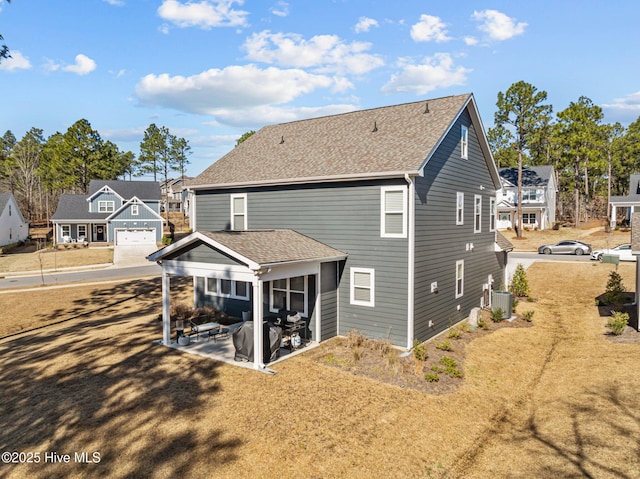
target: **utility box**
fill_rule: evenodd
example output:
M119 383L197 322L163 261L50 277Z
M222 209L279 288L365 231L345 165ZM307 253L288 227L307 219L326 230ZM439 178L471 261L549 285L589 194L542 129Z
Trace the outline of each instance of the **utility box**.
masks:
M601 260L602 263L609 263L613 264L618 265L620 261L620 257L617 255L602 255Z
M512 314L513 302L512 297L512 293L505 291L494 291L492 295L492 303L491 308L493 312L500 308L503 312L501 319L506 319L510 318Z

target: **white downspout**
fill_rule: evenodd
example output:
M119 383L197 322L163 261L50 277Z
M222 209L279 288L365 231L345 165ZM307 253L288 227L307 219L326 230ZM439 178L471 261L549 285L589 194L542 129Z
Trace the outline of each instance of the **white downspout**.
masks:
M415 293L415 184L408 174L404 174L408 185L408 276L407 307L408 305L407 324L407 349L413 348L413 342L415 331L415 324L414 309L415 303L414 299Z

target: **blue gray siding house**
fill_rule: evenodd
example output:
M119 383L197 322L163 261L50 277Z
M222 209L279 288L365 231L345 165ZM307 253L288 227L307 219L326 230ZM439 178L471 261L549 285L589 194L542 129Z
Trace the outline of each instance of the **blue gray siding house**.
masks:
M160 215L161 196L159 182L143 181L91 180L88 194L64 194L60 197L56 211L52 217L55 243L71 243L76 242L125 244L144 243L157 243L161 241L163 232L163 219Z
M195 276L196 305L213 304L234 314L250 310L257 318L276 313L280 308L297 311L308 320L309 338L319 342L355 330L373 338L388 338L393 344L409 349L416 338L422 342L467 317L472 308L489 305L493 284L503 280L508 242L496 243L496 192L501 181L492 158L473 95L466 94L264 127L192 180L189 185L192 196L192 229L196 232L148 258L162 263L165 293L163 342L169 342L168 294L171 275L187 274ZM267 264L256 259L256 249L274 249L275 231L282 236L283 255ZM313 240L315 246L302 257L295 254L301 237Z

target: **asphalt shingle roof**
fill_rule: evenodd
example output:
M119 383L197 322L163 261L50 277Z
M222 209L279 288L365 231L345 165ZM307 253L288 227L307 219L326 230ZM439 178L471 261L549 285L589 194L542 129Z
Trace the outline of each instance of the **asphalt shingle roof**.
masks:
M549 165L541 165L539 166L523 167L522 183L524 187L547 186L553 174L553 167ZM517 185L518 177L518 168L503 168L499 170L500 176L514 185Z
M298 179L330 177L348 177L356 175L383 173L416 172L472 97L471 93L421 101L269 126L264 127L209 167L196 178L189 182L189 186L240 184L260 182L285 182Z
M88 210L89 206L86 195L62 194L59 199L56 211L51 218L53 220L88 220L92 219L99 220L105 219L112 213L90 213Z
M105 186L108 186L126 200L128 200L135 196L143 201L148 200L161 200L160 182L146 181L132 181L110 180L91 180L89 186L89 191L88 196L91 196Z
M205 236L256 263L261 265L328 258L344 257L347 254L293 230L276 229L271 230L220 231L212 232L200 232Z

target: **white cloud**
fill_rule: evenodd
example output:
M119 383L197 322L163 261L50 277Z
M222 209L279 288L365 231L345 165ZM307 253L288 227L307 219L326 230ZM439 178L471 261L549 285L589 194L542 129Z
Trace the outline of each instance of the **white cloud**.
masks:
M0 70L12 72L18 70L26 70L31 69L32 66L28 58L23 55L20 51L16 50L12 50L9 52L12 57L4 59L0 63Z
M366 17L361 17L355 27L355 32L357 33L368 32L371 27L377 27L379 26L378 22L374 19Z
M353 111L357 109L356 106L348 104L337 104L335 105L327 105L319 107L276 107L272 105L263 105L254 107L237 109L231 108L224 108L216 109L212 114L222 123L228 125L247 128L258 128L267 124L274 124L294 121L322 116L329 116Z
M614 99L612 103L607 104L603 104L603 109L610 111L614 114L622 117L622 121L635 121L640 115L640 91L627 95L626 97Z
M61 70L64 71L78 74L79 75L85 75L95 70L97 65L95 61L83 54L78 54L75 58L75 64L62 67L61 66Z
M474 11L472 18L480 23L478 28L487 34L491 40L503 41L524 33L527 23L521 22L516 24L516 20L496 10L489 9L480 12Z
M233 9L234 4L242 5L244 0L203 0L199 2L194 2L190 1L183 3L177 0L164 0L158 10L159 16L165 20L169 21L182 28L189 27L198 27L209 30L213 27L230 26L242 26L246 25L246 18L248 14L246 11Z
M432 57L427 57L421 64L416 64L408 59L400 59L400 65L403 69L400 73L392 75L391 79L380 90L384 93L412 92L418 95L422 95L439 88L445 88L457 85L465 85L467 76L472 70L459 66L456 67L450 54L446 53L437 53Z
M272 10L270 10L272 14L281 17L287 17L289 14L289 5L287 2L283 1L278 1L275 6L270 9Z
M221 69L211 69L190 77L149 74L141 79L136 86L136 95L142 105L164 107L190 113L215 115L222 111L252 108L264 108L269 105L282 104L289 102L300 96L322 88L330 89L341 86L335 80L327 76L311 74L299 69L280 69L273 67L261 69L254 65L232 66Z
M256 61L290 67L303 68L314 68L316 72L327 73L331 72L344 74L348 73L360 75L382 66L384 62L380 56L366 53L371 47L371 43L357 42L346 43L335 35L317 35L306 41L301 35L296 34L272 33L267 30L259 33L255 33L245 41L244 47L247 52L247 58Z
M473 46L478 44L478 40L474 37L469 36L465 36L464 39L465 44L468 46Z
M444 42L450 40L451 38L447 36L446 24L438 17L424 14L420 15L420 21L411 27L411 36L414 41L419 42L425 42L434 41L438 43Z
M121 6L125 5L125 2L122 0L103 0L104 2L109 4L113 6Z

